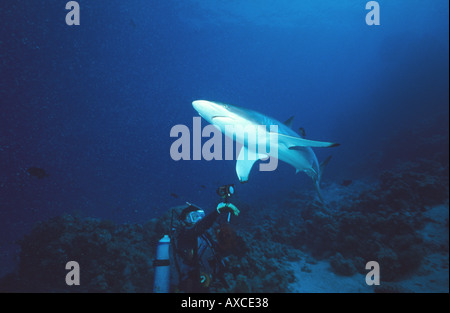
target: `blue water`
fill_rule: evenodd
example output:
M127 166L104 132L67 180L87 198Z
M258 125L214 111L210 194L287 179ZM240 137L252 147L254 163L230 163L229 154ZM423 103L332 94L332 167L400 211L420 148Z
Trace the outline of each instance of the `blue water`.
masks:
M399 160L413 160L441 153L448 158L449 36L448 1L380 1L381 26L368 26L365 22L365 1L253 1L249 0L145 1L80 1L81 25L68 27L65 22L65 2L8 0L0 3L0 175L0 246L8 246L28 232L35 222L66 213L78 214L121 222L139 223L162 214L170 207L188 200L209 209L217 200L216 189L219 185L238 182L235 172L235 161L172 161L169 150L173 140L168 134L174 125L183 124L192 127L192 118L197 115L191 104L192 100L203 99L231 103L258 111L282 121L293 115L295 128L304 127L308 139L340 142L339 148L314 149L320 161L333 154L323 179L324 183L352 179L376 180L381 170L391 168ZM268 199L282 202L289 191L313 188L310 178L281 162L276 172L251 172L249 184L237 185L238 198L252 205ZM50 175L40 180L25 171L33 166L43 168ZM445 136L444 143L433 144L435 136Z

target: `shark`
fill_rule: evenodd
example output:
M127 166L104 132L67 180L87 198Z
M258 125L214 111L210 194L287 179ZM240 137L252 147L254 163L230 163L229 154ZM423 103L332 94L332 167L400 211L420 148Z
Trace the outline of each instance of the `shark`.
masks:
M312 178L316 190L320 201L323 202L323 198L320 190L320 183L323 172L331 157L331 155L320 164L312 148L338 147L340 144L333 142L316 141L304 138L304 134L300 135L291 128L293 117L290 118L284 123L256 111L233 105L219 102L204 100L195 100L191 104L201 117L220 130L223 134L227 135L226 128L230 126L234 127L238 126L244 128L250 126L258 127L258 137L262 129L262 137L270 137L269 143L271 149L266 149L261 153L262 150L256 145L250 145L246 136L234 134L232 139L241 145L241 149L236 164L236 173L241 183L247 182L250 173L253 166L256 161L266 159L270 157L276 158L289 164L295 168L296 173L303 172Z

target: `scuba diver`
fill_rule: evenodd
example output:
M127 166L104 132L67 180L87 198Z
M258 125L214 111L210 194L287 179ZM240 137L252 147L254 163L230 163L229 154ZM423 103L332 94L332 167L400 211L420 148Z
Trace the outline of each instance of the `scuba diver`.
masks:
M234 193L234 189L233 185L227 185L219 188L217 192L221 195L224 201L218 204L215 210L205 216L205 212L200 208L192 204L187 202L188 207L184 208L178 218L182 225L177 228L172 236L172 255L174 268L171 281L172 291L179 292L208 292L210 283L214 279L218 279L226 287L228 287L223 277L224 265L217 244L208 231L212 226L218 217L224 214L229 214L228 221L232 212L236 217L240 213L236 206L228 202L228 197Z

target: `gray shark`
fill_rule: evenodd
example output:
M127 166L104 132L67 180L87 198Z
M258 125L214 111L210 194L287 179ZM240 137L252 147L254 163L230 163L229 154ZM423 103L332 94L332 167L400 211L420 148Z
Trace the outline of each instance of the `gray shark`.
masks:
M337 147L339 144L331 142L326 142L309 140L302 137L291 128L292 116L286 123L282 123L272 118L255 111L228 104L203 100L197 100L192 103L195 110L207 121L216 127L227 136L226 127L233 126L245 127L252 126L258 127L263 125L263 137L269 137L270 149L266 149L262 154L259 145L251 146L248 141L248 137L234 134L233 139L237 142L242 145L236 165L236 170L238 177L241 182L246 182L253 165L257 160L269 157L274 157L291 165L296 169L296 173L303 171L312 178L320 200L323 202L319 187L321 178L324 168L329 161L331 156L319 164L316 156L312 149L314 147ZM277 129L276 134L272 130L274 124ZM271 135L275 135L273 140ZM261 127L257 130L260 131Z

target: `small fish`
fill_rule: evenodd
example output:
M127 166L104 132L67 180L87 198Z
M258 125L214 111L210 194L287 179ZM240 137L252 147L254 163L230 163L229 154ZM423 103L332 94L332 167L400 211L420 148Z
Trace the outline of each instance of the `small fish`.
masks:
M201 188L206 189L206 186L204 185L200 185Z
M40 179L44 178L49 176L44 169L36 167L31 167L27 169L27 171L30 176L34 176Z
M170 193L170 195L174 198L178 199L180 197L178 195L174 193Z
M341 183L341 185L346 187L352 184L352 180L343 180Z

